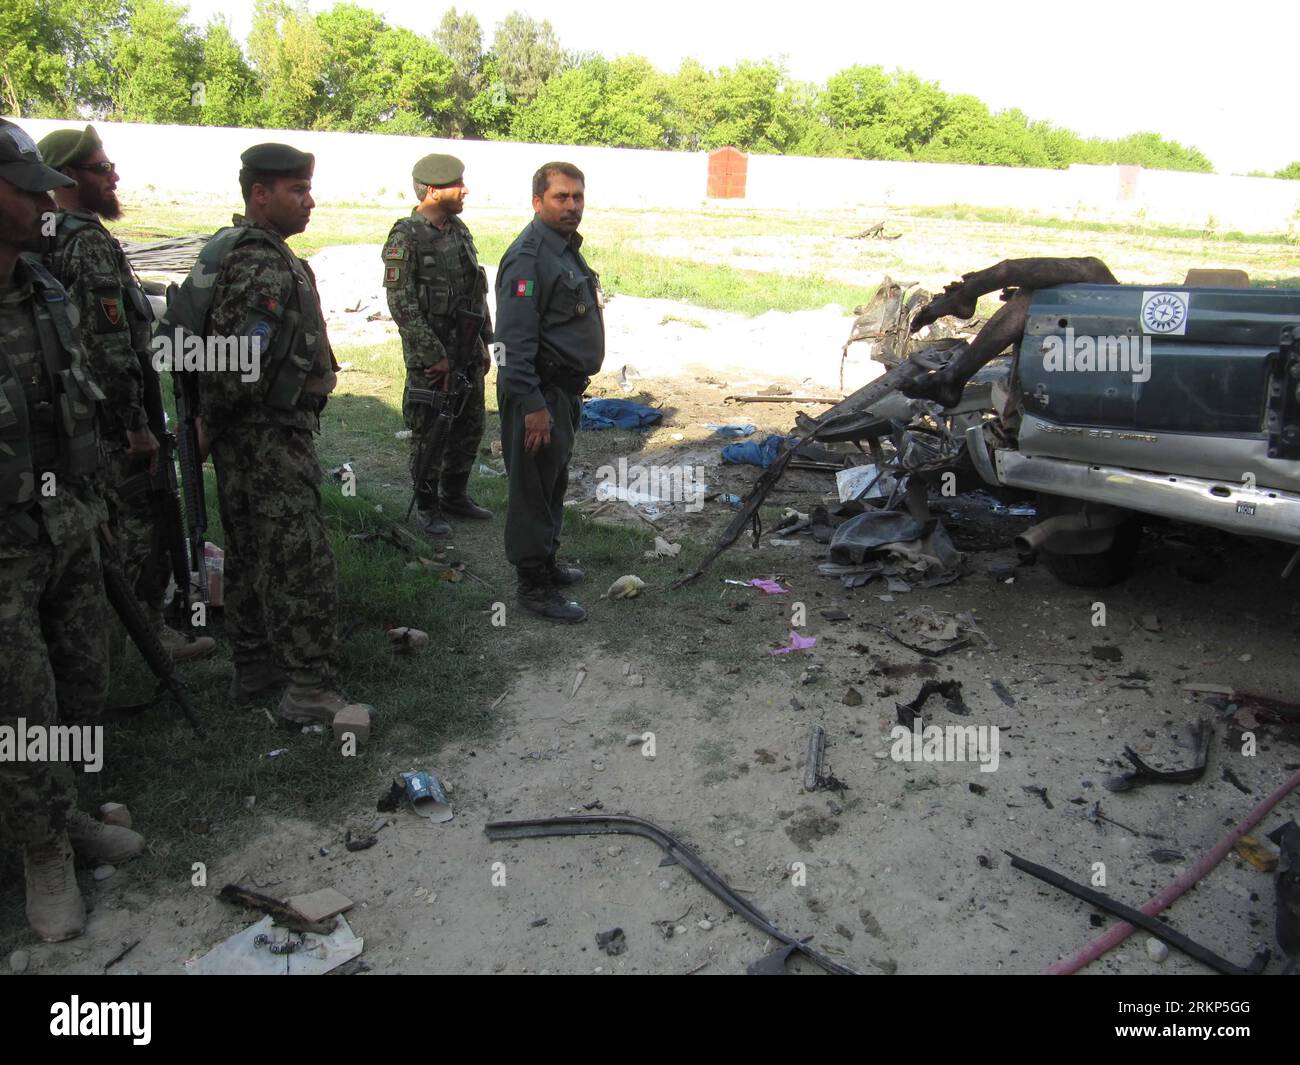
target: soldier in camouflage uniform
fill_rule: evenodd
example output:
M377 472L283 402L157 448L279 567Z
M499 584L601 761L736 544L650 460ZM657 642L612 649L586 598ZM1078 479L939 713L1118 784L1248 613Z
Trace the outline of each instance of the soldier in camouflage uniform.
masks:
M111 527L124 575L134 588L159 640L177 662L207 657L216 649L211 637L191 639L164 624L162 609L171 574L167 548L156 522L151 493L151 475L157 472L160 445L148 425L142 399L143 373L155 373L148 360L152 310L120 246L100 220L116 220L122 214L115 190L119 178L92 126L80 129L57 130L37 144L47 164L71 178L76 184L54 191L59 209L53 245L44 262L65 287L81 316L81 337L93 374L108 398L100 408L100 427L105 459L106 493Z
M315 157L282 144L261 144L244 151L239 179L246 212L211 238L183 286L173 296L158 333L164 338L184 332L204 339L210 360L198 377L201 448L210 447L217 474L221 521L225 536L224 591L225 615L236 667L234 694L243 703L262 699L281 685L287 669L290 687L278 704L278 716L293 723L330 722L343 709L368 716L371 707L348 703L334 683L338 654L336 567L322 518L319 486L322 476L314 441L321 411L337 380L313 273L284 241L306 229L314 203L310 190ZM212 361L231 344L258 351L257 371L251 378Z
M458 306L484 316L479 347L468 371L472 389L462 409L451 425L441 456L434 456L423 484L414 484L419 528L431 537L449 536L451 530L443 513L477 519L491 518L491 511L478 506L467 494L467 486L485 426L484 379L490 365L487 346L492 340L492 328L486 300L486 275L480 267L471 233L459 218L468 190L463 181L463 163L450 155L428 155L413 167L413 188L420 205L392 226L382 253L389 309L400 333L407 373L403 396L404 420L412 431L410 465L414 483L420 446L434 414L432 390L448 387L449 351L454 342Z
M94 724L102 708L108 681L107 646L108 609L103 588L96 528L107 516L100 494L96 404L104 397L87 373L86 359L77 336L77 311L55 279L32 257L20 257L21 251L40 251L43 220L55 211L48 192L68 180L44 165L35 144L21 129L0 119L0 642L6 661L0 724L7 729ZM143 850L143 837L129 829L104 826L77 810L74 771L66 762L0 761L0 837L23 845L28 919L37 935L50 942L76 937L85 926L85 907L73 872L74 851L90 860L119 862Z

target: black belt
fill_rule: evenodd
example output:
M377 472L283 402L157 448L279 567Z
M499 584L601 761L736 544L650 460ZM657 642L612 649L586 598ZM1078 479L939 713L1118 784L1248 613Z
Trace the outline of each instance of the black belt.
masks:
M544 390L553 386L575 397L582 397L590 383L590 377L577 370L556 364L539 360L535 365L539 378L539 390Z

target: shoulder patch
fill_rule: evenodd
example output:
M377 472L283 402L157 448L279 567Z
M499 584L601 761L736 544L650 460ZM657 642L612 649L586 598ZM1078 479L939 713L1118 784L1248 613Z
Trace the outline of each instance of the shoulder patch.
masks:
M405 268L400 262L389 262L385 267L385 271L383 285L387 288L396 288L401 286Z
M535 282L531 279L518 279L513 282L513 287L512 292L515 297L528 298L532 297L535 292Z
M124 301L120 287L103 287L93 290L92 297L95 314L95 333L117 332L127 328L127 324Z
M387 261L403 261L407 259L409 255L408 248L404 245L394 241L386 245L383 250L383 259Z

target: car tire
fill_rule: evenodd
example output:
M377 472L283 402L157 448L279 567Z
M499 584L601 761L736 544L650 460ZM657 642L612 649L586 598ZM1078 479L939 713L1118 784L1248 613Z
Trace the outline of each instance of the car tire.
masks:
M1091 554L1063 554L1040 548L1037 555L1051 574L1063 583L1075 587L1094 588L1111 586L1125 579L1131 572L1141 538L1141 523L1136 519L1127 519L1116 527L1112 544L1102 552Z

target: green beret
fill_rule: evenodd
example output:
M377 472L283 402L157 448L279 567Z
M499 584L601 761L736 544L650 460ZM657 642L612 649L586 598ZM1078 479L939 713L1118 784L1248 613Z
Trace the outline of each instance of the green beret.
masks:
M412 176L415 181L429 186L447 186L454 185L462 179L464 171L464 165L462 161L450 155L432 154L421 158L413 167Z
M102 143L93 126L87 125L84 130L62 129L51 132L38 142L38 147L47 165L57 169L77 163L101 147Z
M300 151L288 145L277 143L265 143L252 146L242 153L240 158L244 168L251 171L294 177L311 178L314 168L314 155Z

